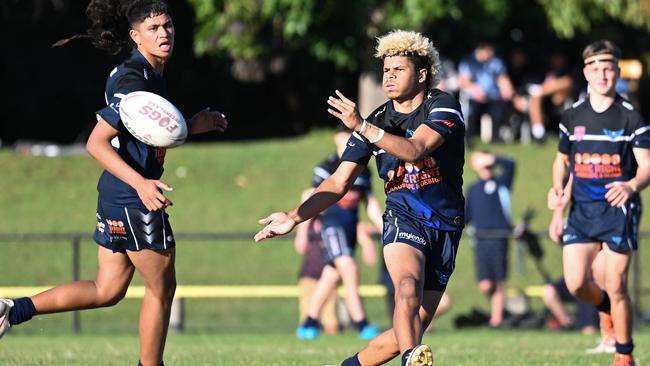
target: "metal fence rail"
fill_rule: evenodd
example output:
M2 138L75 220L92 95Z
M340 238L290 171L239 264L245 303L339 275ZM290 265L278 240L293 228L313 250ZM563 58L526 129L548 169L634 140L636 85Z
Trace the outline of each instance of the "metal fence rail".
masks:
M0 233L0 244L12 242L31 242L68 241L71 246L71 277L73 281L80 280L81 261L80 246L82 240L93 240L89 233L67 232L69 233ZM650 287L643 288L640 260L638 253L632 257L631 270L632 277L631 294L636 318L645 321L650 321L650 311L644 311L642 304L642 297L650 294ZM186 233L175 233L175 238L186 241L211 241L234 240L251 240L254 233L233 232L215 233L202 232ZM482 231L472 235L478 234L482 237L497 238L509 238L515 240L521 240L520 233L501 231ZM81 320L79 311L74 311L72 328L75 333L81 332ZM650 236L650 231L639 232L639 239ZM378 290L373 286L367 286L370 293L376 294ZM540 238L546 238L546 233L531 233ZM236 292L226 297L236 298ZM539 265L539 260L535 263ZM194 297L200 297L195 294Z

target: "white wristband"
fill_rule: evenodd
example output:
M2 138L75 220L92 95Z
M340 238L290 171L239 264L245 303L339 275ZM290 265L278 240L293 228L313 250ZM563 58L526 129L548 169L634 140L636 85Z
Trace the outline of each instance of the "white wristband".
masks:
M369 142L373 144L374 144L380 141L384 136L385 131L383 129L379 129L376 139L372 141L370 139Z
M365 130L367 128L368 124L366 120L364 120L359 131L357 132L360 134L362 134Z

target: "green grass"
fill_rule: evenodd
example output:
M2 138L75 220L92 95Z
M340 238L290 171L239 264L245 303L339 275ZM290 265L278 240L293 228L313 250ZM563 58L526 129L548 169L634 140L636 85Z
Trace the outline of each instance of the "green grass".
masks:
M251 334L171 334L167 342L165 362L169 365L189 365L244 366L339 365L341 360L359 351L366 344L349 333L338 336L325 336L314 342L299 342L291 335L274 333L261 335ZM605 365L611 363L612 355L586 355L584 350L595 345L596 338L567 333L508 331L491 331L484 329L469 331L438 331L426 335L424 341L432 346L436 365L475 366L524 366L573 365L580 366ZM48 335L22 336L9 336L0 341L0 364L4 366L51 365L136 365L138 355L138 339L136 333L125 335L52 336ZM635 354L639 364L645 364L650 357L650 349L637 346ZM650 335L640 332L636 339L639 344L649 344ZM388 365L400 365L396 359Z
M313 167L334 149L330 131L320 130L298 138L257 141L186 145L168 152L164 180L176 189L168 196L176 203L169 211L175 232L240 232L253 234L258 228L257 220L274 210L285 210L297 205L301 190L309 186ZM297 316L297 305L295 300L242 299L216 300L187 300L186 315L187 335L175 335L170 339L167 353L170 364L265 365L316 364L335 361L357 349L361 344L350 337L330 338L311 344L296 343L292 336ZM87 232L81 244L81 278L93 278L96 271L96 245L89 239L95 224L96 184L101 168L87 156L54 158L19 156L5 149L0 151L0 165L5 173L0 176L0 233L29 232ZM475 285L472 248L465 236L460 248L456 269L448 290L455 302L451 313L436 321L437 334L431 337L440 364L487 365L606 364L609 358L585 358L580 351L592 345L595 339L572 334L472 331L453 331L453 318L476 307L485 309L489 306ZM82 312L83 337L70 336L71 314L64 314L39 317L13 330L13 334L0 342L0 365L48 364L128 364L137 353L136 338L139 300L126 300L113 308ZM247 239L229 240L183 240L178 242L177 271L179 284L295 284L300 257L295 254L290 239L279 238L258 245ZM48 242L13 241L0 243L0 286L25 285L53 285L71 280L71 252L69 242L62 239ZM545 203L556 142L551 141L544 146L501 145L489 149L513 156L518 162L513 198L514 217L519 218L528 205L539 212L533 223L534 230L545 231L550 216ZM509 286L519 288L543 283L530 258L525 260L523 272L517 272L515 244L511 249ZM371 321L385 328L389 323L382 299L365 299ZM561 273L560 248L544 240L546 255L544 264L554 276ZM378 269L362 266L362 283L376 283ZM640 332L636 341L638 351L649 349L650 339ZM98 356L90 362L82 354L89 349L97 350ZM650 256L641 243L641 263L650 261ZM465 179L466 185L476 178L466 166ZM650 219L646 214L640 229L649 230ZM381 181L374 185L378 197L383 197ZM253 346L239 357L238 352L246 343ZM534 310L542 310L540 301L533 301ZM56 362L49 362L47 357L59 357ZM142 283L136 274L134 283ZM639 353L647 360L650 355Z

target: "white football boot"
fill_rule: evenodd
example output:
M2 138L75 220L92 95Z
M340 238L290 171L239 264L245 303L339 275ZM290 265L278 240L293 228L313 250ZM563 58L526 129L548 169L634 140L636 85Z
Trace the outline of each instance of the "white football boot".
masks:
M415 347L412 351L407 360L406 365L409 366L433 366L433 354L431 349L428 345L422 344Z
M11 309L14 305L13 301L8 299L0 299L0 339L6 333L8 332L11 326L9 322L9 313Z

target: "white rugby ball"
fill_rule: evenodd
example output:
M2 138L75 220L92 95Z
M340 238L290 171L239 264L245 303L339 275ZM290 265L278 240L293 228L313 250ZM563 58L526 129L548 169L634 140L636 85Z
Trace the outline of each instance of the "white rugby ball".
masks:
M154 93L143 91L136 91L128 94L121 100L119 108L120 117L124 125L133 136L142 142L155 147L168 148L176 147L181 144L186 140L188 132L187 125L182 114L174 105L164 98Z

